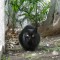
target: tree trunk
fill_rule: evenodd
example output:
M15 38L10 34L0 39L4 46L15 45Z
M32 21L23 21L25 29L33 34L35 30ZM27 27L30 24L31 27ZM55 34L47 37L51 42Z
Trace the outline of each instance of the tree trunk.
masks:
M60 34L60 0L51 0L51 5L47 18L47 20L43 22L44 23L40 26L39 30L43 37L50 36L51 35Z

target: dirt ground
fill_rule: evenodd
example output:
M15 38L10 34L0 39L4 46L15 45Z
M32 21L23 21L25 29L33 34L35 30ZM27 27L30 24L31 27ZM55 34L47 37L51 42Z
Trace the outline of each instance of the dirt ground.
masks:
M20 45L19 46L18 48L20 47L20 49L18 49L16 47L12 50L11 49L6 51L8 53L5 54L7 59L8 60L60 60L60 35L55 35L57 36L51 36L44 38L41 37L41 40L39 45L37 49L36 50L31 52L32 51L24 51Z

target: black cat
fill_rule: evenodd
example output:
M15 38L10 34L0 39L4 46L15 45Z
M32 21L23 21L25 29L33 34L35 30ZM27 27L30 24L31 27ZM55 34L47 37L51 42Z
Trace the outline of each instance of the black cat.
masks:
M19 41L24 49L24 50L33 51L35 50L38 45L40 41L40 36L34 27L30 25L27 25L21 32L19 36Z

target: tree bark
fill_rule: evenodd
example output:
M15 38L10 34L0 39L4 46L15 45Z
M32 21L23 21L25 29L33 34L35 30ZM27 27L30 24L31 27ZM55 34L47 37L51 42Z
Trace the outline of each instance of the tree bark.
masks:
M39 30L43 37L50 36L51 35L60 34L60 0L51 0L51 5L47 18L47 20L43 22L43 23L38 30Z

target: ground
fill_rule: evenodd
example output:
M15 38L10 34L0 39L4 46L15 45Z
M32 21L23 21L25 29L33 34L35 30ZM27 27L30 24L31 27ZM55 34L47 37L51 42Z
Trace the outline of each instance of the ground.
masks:
M45 60L60 60L60 35L51 36L43 38L41 37L41 40L39 45L38 48L34 51L31 52L30 51L24 51L20 44L17 44L18 43L18 40L17 37L13 39L10 39L9 41L6 40L6 42L8 46L6 46L6 51L5 54L3 56L6 56L6 58L7 60L44 60L45 59ZM10 43L15 41L15 43ZM16 41L17 41L17 42ZM8 42L8 43L7 42Z

